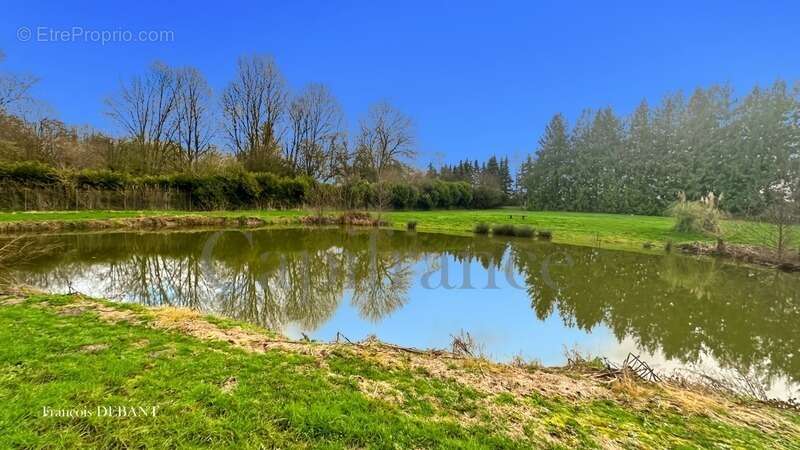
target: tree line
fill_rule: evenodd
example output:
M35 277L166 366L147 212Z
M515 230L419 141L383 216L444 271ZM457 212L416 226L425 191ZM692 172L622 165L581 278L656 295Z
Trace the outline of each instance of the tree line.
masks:
M471 161L466 159L452 165L444 164L438 170L430 163L426 175L431 178L437 178L445 181L464 182L489 187L498 191L507 199L513 197L515 188L508 157L503 157L499 159L493 155L486 162L479 164L478 160Z
M520 170L522 193L529 206L536 209L661 215L683 192L689 199L697 199L710 192L717 193L721 208L734 214L757 215L777 201L791 200L796 203L800 185L800 84L790 87L778 80L768 88L755 87L741 99L736 99L730 86L716 85L705 89L697 88L687 100L681 93L668 95L654 108L643 100L629 117L620 117L610 108L584 111L574 125L570 126L562 114L556 114L547 125L534 157L529 157Z
M121 130L122 135L115 139L94 130L79 130L50 117L30 121L21 114L13 114L12 106L23 104L35 79L24 79L4 73L0 81L0 106L2 133L0 156L5 161L39 161L57 168L106 169L140 175L205 171L232 167L254 172L269 172L284 176L305 176L323 182L354 176L375 181L415 156L413 121L388 102L376 102L359 122L359 130L354 139L348 139L344 115L336 98L324 84L312 83L292 93L275 61L269 56L255 55L238 58L236 76L218 93L213 92L201 71L193 67L172 67L156 61L143 72L121 83L119 90L105 101L105 112Z
M349 138L341 106L328 87L314 82L293 93L274 60L270 56L256 55L238 58L236 75L218 94L212 90L201 71L193 67L172 67L156 61L143 72L126 80L105 102L105 113L117 124L123 135L116 137L68 125L45 114L40 118L26 110L37 103L28 94L36 78L0 72L0 181L8 196L3 208L67 205L81 206L76 190L130 191L131 196L157 188L179 194L180 201L163 192L134 204L168 207L188 206L195 208L260 206L266 202L239 199L259 197L252 187L280 183L303 187L281 191L293 193L270 199L266 204L298 206L311 199L318 190L327 191L325 200L334 207L347 202L364 206L416 208L462 207L495 207L509 201L510 187L498 183L500 173L496 157L483 164L486 176L473 178L429 176L411 166L416 155L414 124L411 118L386 101L374 103L359 121L356 136ZM50 190L31 197L26 190L34 188L40 191L46 186ZM104 197L110 206L118 204L108 194ZM258 192L276 192L265 187ZM128 192L116 196L128 199ZM335 185L337 195L329 195ZM361 196L354 201L352 191Z
M259 178L264 174L310 186L338 186L336 195L325 194L329 204L351 204L349 192L362 192L360 204L382 207L428 208L449 207L492 207L519 201L532 209L661 215L683 193L692 200L714 191L722 208L737 215L758 215L779 199L796 198L800 181L800 84L792 87L780 81L767 88L756 87L739 100L728 85L695 90L688 99L680 93L668 95L654 108L645 100L626 118L609 109L585 110L571 126L560 113L548 123L536 149L513 175L508 158L492 156L486 162L467 160L422 171L413 168L417 147L413 120L388 102L376 102L360 120L353 136L349 135L342 109L329 87L315 82L293 92L275 61L267 55L239 57L235 76L218 92L212 90L201 71L193 67L172 67L158 61L126 81L105 101L105 111L123 133L115 138L93 129L73 127L45 114L39 114L29 93L37 78L0 72L0 162L6 166L0 173L30 172L33 161L57 170L65 188L112 189L103 180L123 175L127 186L167 186L195 199L211 189L231 192L232 181ZM196 207L235 204L218 192L211 196L225 201L197 202ZM278 201L282 204L302 204L310 195ZM185 180L179 183L143 181L150 177ZM78 171L83 179L99 179L92 183L74 183ZM13 178L18 188L22 178L5 177L4 192ZM471 201L461 193L467 185Z

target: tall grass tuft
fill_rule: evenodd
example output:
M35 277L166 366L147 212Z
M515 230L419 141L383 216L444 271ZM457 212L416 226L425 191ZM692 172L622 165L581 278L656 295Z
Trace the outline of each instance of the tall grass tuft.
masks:
M500 225L494 225L491 230L493 235L498 236L515 236L515 229L513 225L507 224L502 224Z
M678 196L678 200L669 207L668 212L676 221L674 229L679 232L692 233L699 233L717 235L720 233L720 221L722 218L722 214L718 206L723 196L716 197L712 191L697 201L687 201L685 193L680 192Z
M475 234L481 234L485 235L489 233L490 229L490 227L487 223L481 222L477 224L476 224L473 230Z
M535 230L532 228L528 226L516 226L518 227L514 227L514 235L518 237L529 238L533 237L535 234Z

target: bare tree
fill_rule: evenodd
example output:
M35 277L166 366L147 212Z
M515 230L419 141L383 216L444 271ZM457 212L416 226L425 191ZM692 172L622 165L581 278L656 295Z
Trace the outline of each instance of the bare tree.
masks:
M23 75L8 73L0 73L0 112L5 112L12 106L30 100L29 91L36 83L38 79L29 75ZM0 63L5 59L5 54L0 50Z
M179 155L181 165L191 170L195 168L198 162L212 150L212 140L214 133L214 127L212 103L212 92L204 77L195 67L180 68L176 73L177 81L176 119L177 123L177 138L179 146Z
M728 224L729 232L759 243L762 250L769 250L773 255L763 254L776 264L797 263L800 255L792 250L797 248L797 240L798 224L800 224L800 199L798 199L797 182L789 182L785 180L781 180L770 185L762 191L767 203L767 207L759 213L745 215L746 220L732 222Z
M379 214L388 206L390 195L387 183L390 168L397 166L403 158L411 158L415 157L413 127L412 120L387 102L380 102L371 107L367 116L361 123L356 152L357 164L366 165L376 182L376 200Z
M794 240L795 229L798 222L798 213L796 205L793 202L784 201L774 204L768 207L764 215L765 222L771 226L766 235L767 241L774 249L777 254L778 262L784 262L787 255L788 251Z
M800 220L796 191L796 183L790 183L782 180L771 185L766 192L770 203L763 215L764 221L769 224L771 229L765 237L777 253L778 262L784 263L787 251L794 241L796 226Z
M277 156L279 139L278 126L285 112L286 100L285 82L277 66L272 58L267 56L240 57L236 77L223 92L221 101L224 127L231 149L250 168L261 169L265 159Z
M38 142L36 155L30 155L32 159L36 159L57 167L65 168L68 164L73 162L71 153L74 153L78 147L79 141L76 129L69 127L59 120L53 119L43 119L34 124L34 129Z
M117 96L106 100L108 108L107 114L119 124L133 141L139 145L143 154L141 159L147 171L158 171L165 167L173 149L178 128L177 111L177 94L180 90L179 81L172 69L163 64L155 62L144 76L136 76L128 83L123 83Z
M357 144L358 148L373 172L377 181L381 181L389 168L397 164L403 158L411 158L415 157L413 126L412 120L387 102L379 102L371 107L367 116L360 124L360 133Z
M331 179L336 173L335 169L337 158L341 157L341 150L344 139L343 125L344 120L342 111L337 101L326 86L319 84L309 84L292 102L289 109L289 126L291 134L284 150L286 159L294 171L324 181Z

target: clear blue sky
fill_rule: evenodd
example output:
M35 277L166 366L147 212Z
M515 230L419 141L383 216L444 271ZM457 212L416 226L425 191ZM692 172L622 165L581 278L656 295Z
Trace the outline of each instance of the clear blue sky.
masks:
M388 99L416 120L422 166L431 159L452 162L464 157L483 158L493 153L510 155L517 161L533 149L547 120L557 111L574 120L582 108L611 106L626 114L644 97L655 103L664 93L727 81L741 94L757 83L768 84L780 77L789 80L800 79L800 2L670 2L659 7L644 6L645 2L499 2L355 2L236 2L184 2L186 6L162 0L154 2L8 2L0 8L0 47L8 56L0 69L27 72L42 78L34 93L53 107L63 121L111 130L112 125L103 114L103 99L115 91L120 81L142 70L156 58L172 65L194 65L203 71L214 88L220 90L233 75L237 56L252 53L273 54L293 89L312 81L327 83L345 108L351 128L374 100ZM20 27L97 30L173 30L173 43L21 42L16 32Z

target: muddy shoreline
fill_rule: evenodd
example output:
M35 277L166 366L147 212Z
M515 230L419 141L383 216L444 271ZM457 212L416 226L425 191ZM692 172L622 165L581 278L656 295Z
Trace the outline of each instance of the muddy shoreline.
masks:
M734 244L726 244L721 247L708 243L695 242L693 243L680 244L676 246L683 254L720 257L755 265L777 269L786 272L800 272L800 257L796 254L787 254L782 257L770 249L764 247Z

